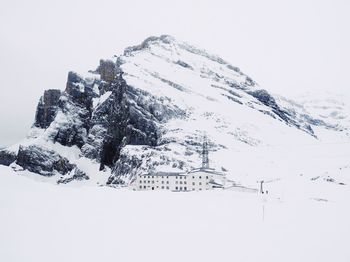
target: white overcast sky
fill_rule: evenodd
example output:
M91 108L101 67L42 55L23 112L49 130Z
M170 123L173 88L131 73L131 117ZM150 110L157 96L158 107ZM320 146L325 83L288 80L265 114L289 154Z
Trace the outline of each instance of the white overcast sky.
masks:
M64 89L68 71L85 71L96 68L100 58L108 58L120 53L127 46L137 44L150 35L169 34L220 55L257 81L263 88L286 96L293 95L306 91L330 90L336 92L349 92L350 30L350 0L225 0L201 1L181 0L174 1L158 0L137 1L133 0L115 1L63 0L57 1L41 0L0 0L0 75L1 79L0 118L0 145L9 145L23 138L32 124L38 99L45 89L53 88Z

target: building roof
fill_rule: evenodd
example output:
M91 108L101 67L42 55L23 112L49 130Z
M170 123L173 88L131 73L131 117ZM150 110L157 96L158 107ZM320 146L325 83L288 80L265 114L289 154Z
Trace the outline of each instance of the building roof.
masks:
M203 173L213 175L222 176L226 176L226 174L224 173L211 168L197 168L187 172L156 172L152 173L142 174L142 176L186 176L198 173Z
M198 169L194 169L188 172L188 174L191 174L200 172L210 174L222 176L223 176L227 175L224 173L211 168L196 168Z
M186 176L186 173L182 172L154 172L156 173L141 174L144 176Z

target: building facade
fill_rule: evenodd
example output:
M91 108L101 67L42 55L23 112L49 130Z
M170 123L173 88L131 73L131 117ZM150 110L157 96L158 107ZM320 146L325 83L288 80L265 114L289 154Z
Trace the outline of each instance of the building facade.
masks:
M200 168L194 169L189 172L185 173L163 172L139 175L136 178L131 184L132 188L135 190L166 190L183 192L190 191L201 191L208 190L216 188L224 188L227 181L224 173L215 170L209 167L209 160L208 153L209 153L207 140L205 135L201 153L202 159L202 165Z
M194 174L186 173L157 173L153 174L146 174L137 176L135 180L133 181L132 186L134 190L159 190L182 191L202 191L212 189L211 178L209 174L193 173Z

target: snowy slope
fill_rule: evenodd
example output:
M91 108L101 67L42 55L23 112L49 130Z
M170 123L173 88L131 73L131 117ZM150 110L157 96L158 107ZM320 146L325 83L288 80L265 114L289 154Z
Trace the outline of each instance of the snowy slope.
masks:
M326 201L298 197L278 199L272 196L262 198L261 195L230 191L217 191L190 193L152 192L138 192L125 189L117 190L106 187L87 187L73 188L68 185L57 186L46 183L38 183L19 176L7 167L0 166L0 261L54 262L93 261L224 261L261 261L278 262L311 261L326 262L330 261L347 262L350 258L350 252L348 246L350 213L348 207L349 191L343 192L324 187L335 198L342 198L342 201L324 202Z
M339 142L350 141L350 98L349 94L334 94L330 92L308 92L290 99L277 95L275 96L278 104L297 117L302 121L306 121L312 125L314 130L317 135L318 139L324 142Z

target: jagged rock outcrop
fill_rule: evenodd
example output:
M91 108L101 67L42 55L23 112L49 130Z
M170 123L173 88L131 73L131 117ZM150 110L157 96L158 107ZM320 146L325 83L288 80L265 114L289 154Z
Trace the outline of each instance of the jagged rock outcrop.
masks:
M5 149L1 149L3 150L0 150L0 165L3 165L8 166L16 160L17 156L15 152L12 152Z
M97 70L95 71L98 72L100 74L101 78L101 80L111 83L116 79L117 73L117 68L116 63L110 60L100 60L100 64Z
M60 178L57 182L57 184L65 184L69 183L73 181L78 181L89 180L89 178L85 173L80 170L76 168L71 172L72 174L73 175L64 176Z
M37 173L44 176L52 176L58 173L64 175L68 173L74 169L75 165L71 164L68 159L62 157L57 153L55 151L46 149L42 147L35 145L31 145L27 147L20 146L17 157L16 163L26 169L32 172Z
M272 112L283 121L300 129L304 131L309 133L310 135L315 136L314 132L312 128L309 124L309 121L305 122L301 121L297 121L294 114L291 114L290 111L281 108L276 102L276 101L272 95L271 95L265 90L260 89L260 90L251 91L247 92L250 94L262 103L272 109ZM266 113L270 115L273 117L275 116L268 112Z
M37 107L35 119L34 126L41 128L46 128L51 124L55 117L57 112L59 101L61 94L61 90L51 89L45 91L43 96L40 99Z

